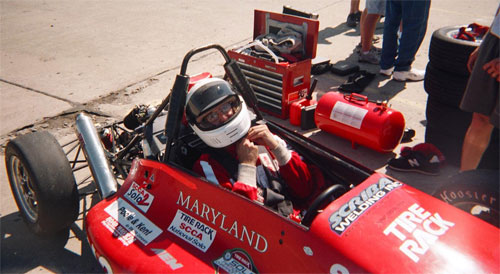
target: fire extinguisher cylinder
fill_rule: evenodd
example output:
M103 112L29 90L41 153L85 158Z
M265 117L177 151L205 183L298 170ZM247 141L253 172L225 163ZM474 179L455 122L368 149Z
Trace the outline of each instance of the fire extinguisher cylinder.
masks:
M353 146L359 144L383 153L392 151L399 144L404 132L405 124L404 116L398 111L390 108L384 103L381 104L370 102L367 97L359 94L354 94L347 95L337 92L327 92L318 101L315 113L315 120L317 127L324 131L351 141Z

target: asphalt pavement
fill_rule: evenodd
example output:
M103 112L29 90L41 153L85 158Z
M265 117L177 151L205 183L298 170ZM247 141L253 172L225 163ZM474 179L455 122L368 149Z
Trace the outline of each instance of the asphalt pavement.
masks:
M167 95L179 70L182 59L190 49L208 44L217 43L228 49L246 44L252 39L254 9L281 12L283 4L318 14L320 23L317 56L327 58L333 63L345 60L357 63L354 47L359 43L359 28L349 28L344 24L349 8L349 0L325 1L216 1L116 1L0 0L0 146L20 134L47 129L62 141L74 136L74 115L80 111L87 111L93 114L97 122L104 123L120 119L137 104L157 104ZM100 271L85 241L80 221L74 225L66 243L67 235L60 235L62 240L48 241L31 235L21 220L8 185L5 168L0 168L0 185L1 273L76 273ZM434 176L390 171L385 168L387 161L398 154L402 146L411 146L424 142L426 94L422 82L400 83L378 75L362 94L374 100L388 100L391 107L402 112L408 127L416 130L416 135L411 142L399 145L392 153L379 153L364 147L352 148L350 142L320 131L303 131L282 120L277 121L324 144L370 168L387 174L430 194L447 177L457 172L457 167L445 166L440 176ZM477 23L489 26L499 4L496 0L441 0L432 2L427 32L413 66L424 70L428 60L428 48L432 33L441 27ZM208 71L215 75L222 75L222 59L215 53L208 53L194 59L187 72L193 74ZM347 78L328 73L318 76L317 96L336 89ZM380 68L375 65L360 64L362 69L376 73ZM382 38L383 20L376 28L376 36Z

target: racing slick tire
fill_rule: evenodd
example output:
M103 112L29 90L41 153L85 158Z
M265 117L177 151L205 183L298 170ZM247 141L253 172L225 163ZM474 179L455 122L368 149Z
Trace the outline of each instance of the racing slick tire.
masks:
M426 71L424 81L424 89L429 95L438 100L442 103L450 106L457 107L459 106L468 82L468 77L461 76L443 70L437 67L434 62L428 62L426 67Z
M453 176L447 181L435 192L434 196L443 201L475 216L495 226L499 227L499 187L500 187L498 170L477 169L463 172Z
M458 34L459 30L462 26L450 26L446 27L443 27L433 32L429 48L429 60L439 69L468 78L469 72L467 68L467 64L469 56L480 44L480 42L457 39L454 36Z
M30 229L36 234L42 236L48 236L57 234L64 230L67 230L76 219L79 212L79 196L72 169L64 152L55 138L49 132L36 132L18 137L7 144L5 152L5 160L10 186L17 205L24 220Z

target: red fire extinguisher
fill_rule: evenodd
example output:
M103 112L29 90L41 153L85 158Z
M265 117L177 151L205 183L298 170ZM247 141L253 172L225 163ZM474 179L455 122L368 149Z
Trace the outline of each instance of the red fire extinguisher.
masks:
M313 79L313 81L309 90L305 98L300 99L294 102L290 105L289 116L289 120L290 124L297 126L301 126L301 117L302 109L305 107L314 105L318 102L315 102L317 101L312 99L312 94L316 86L318 80L317 79Z
M348 94L344 94L337 92L328 92L321 97L317 104L315 115L315 122L319 129L352 141L353 148L357 144L365 146L380 152L388 152L393 150L399 143L403 135L405 126L405 121L403 115L398 111L389 108L385 102L370 102L367 97L356 93Z

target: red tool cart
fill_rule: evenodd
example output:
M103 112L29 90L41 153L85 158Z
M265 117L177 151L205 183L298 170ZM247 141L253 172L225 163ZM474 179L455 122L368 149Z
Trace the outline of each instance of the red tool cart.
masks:
M284 28L289 28L300 33L302 38L301 45L301 53L299 59L295 61L289 61L269 60L242 53L239 49L235 49L228 51L230 57L237 60L247 79L254 90L258 100L258 106L262 111L282 119L287 119L289 116L289 107L292 102L307 94L310 87L311 64L311 60L315 57L317 44L319 25L319 21L307 18L264 11L259 10L255 10L254 15L254 29L253 38L255 39L264 34L275 34Z

